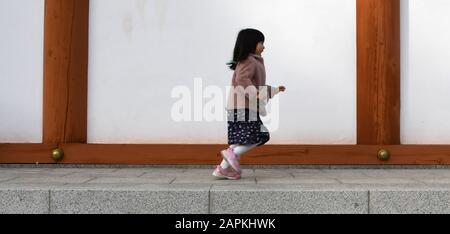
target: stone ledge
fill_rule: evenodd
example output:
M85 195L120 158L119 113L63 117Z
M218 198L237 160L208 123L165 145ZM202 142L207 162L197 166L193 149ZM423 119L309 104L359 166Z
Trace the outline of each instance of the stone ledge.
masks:
M46 187L42 185L33 186L18 185L8 188L4 185L0 187L0 213L37 213L76 214L103 213L112 214L116 213L183 214L263 214L267 213L310 214L356 214L381 213L450 213L450 188L429 187L395 186L390 187L344 186L338 186L260 185L163 185L117 185L113 187L103 184L85 184L87 185L52 186Z
M211 176L212 169L175 168L124 168L118 169L96 168L53 168L47 169L25 168L0 168L0 213L189 213L205 214L210 213L386 213L450 213L450 170L444 169L312 169L245 169L241 181L217 180Z

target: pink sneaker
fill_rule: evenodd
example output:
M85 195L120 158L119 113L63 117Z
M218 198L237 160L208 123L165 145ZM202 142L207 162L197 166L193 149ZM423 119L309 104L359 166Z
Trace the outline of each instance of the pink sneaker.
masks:
M236 172L240 174L241 173L241 169L239 161L239 159L236 154L232 151L233 150L229 148L225 150L223 150L222 149L221 154L224 160L226 160Z
M224 169L219 165L217 165L212 175L218 178L226 178L232 180L236 180L241 178L241 175L235 171L230 167L226 168L228 169Z

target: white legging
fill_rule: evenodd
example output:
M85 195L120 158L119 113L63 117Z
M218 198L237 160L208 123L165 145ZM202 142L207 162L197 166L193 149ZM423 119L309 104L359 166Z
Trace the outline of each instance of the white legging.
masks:
M254 144L252 145L230 145L230 147L236 155L240 156L254 148L259 144Z

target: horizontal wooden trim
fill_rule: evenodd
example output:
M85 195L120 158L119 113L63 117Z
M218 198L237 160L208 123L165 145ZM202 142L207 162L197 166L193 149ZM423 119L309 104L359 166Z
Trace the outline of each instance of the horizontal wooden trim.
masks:
M362 165L388 164L395 165L450 165L450 145L264 145L253 150L244 156L242 160L242 165ZM227 145L197 145L169 144L165 145L155 144L85 144L71 143L59 145L64 152L64 159L58 163L67 164L139 164L166 165L210 165L219 163L221 158L217 153ZM51 158L51 151L57 145L47 144L0 144L0 163L55 163ZM391 154L391 159L386 162L378 161L377 154L380 149L388 149Z
M57 147L57 144L52 143L36 144L6 144L2 143L0 146L0 163L37 163L35 162L44 163L54 163L54 161L51 157L51 151Z

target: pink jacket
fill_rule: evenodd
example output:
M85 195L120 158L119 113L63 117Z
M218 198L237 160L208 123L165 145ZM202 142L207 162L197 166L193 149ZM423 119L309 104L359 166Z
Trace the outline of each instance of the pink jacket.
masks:
M264 59L260 56L255 54L250 54L248 58L238 63L233 75L232 82L232 86L228 97L227 110L248 108L251 110L257 111L257 103L258 101L257 96L258 88L260 93L260 114L265 115L265 105L269 99L274 97L279 91L279 89L266 85L266 75L264 63Z

